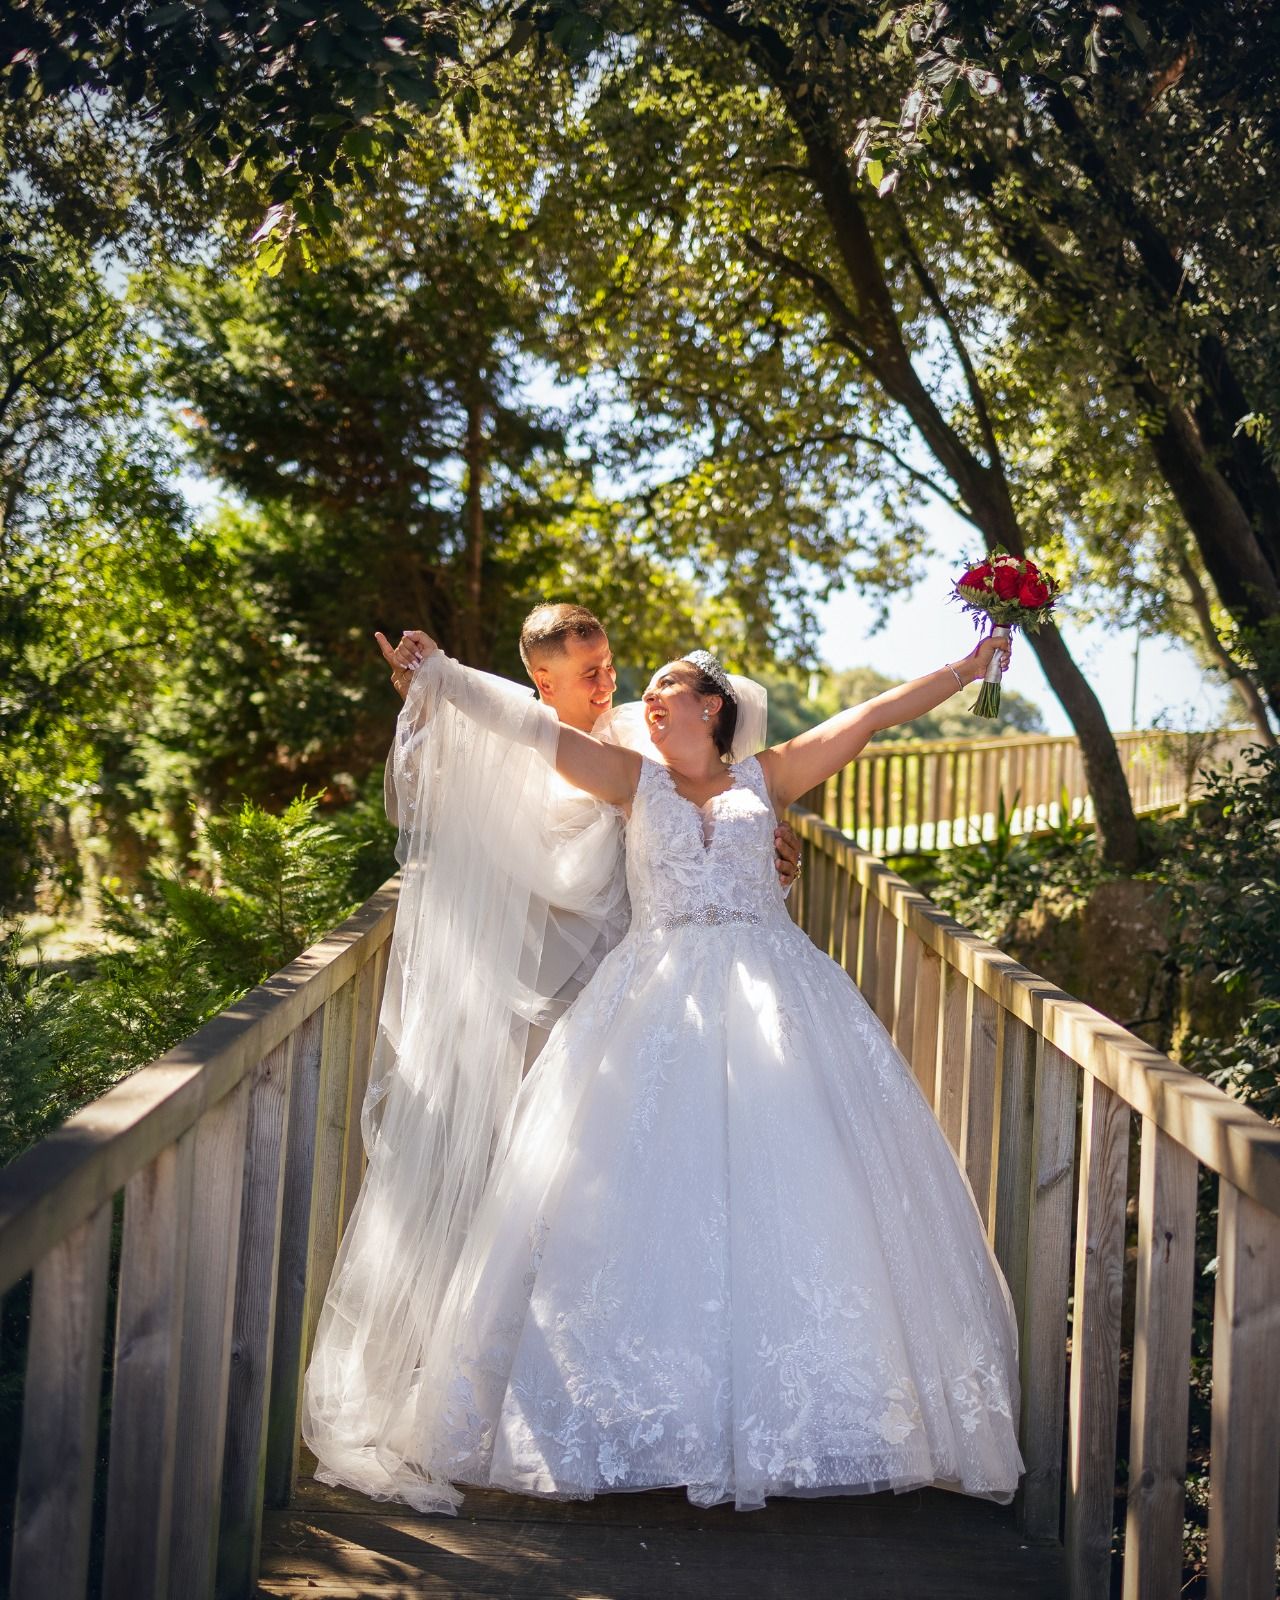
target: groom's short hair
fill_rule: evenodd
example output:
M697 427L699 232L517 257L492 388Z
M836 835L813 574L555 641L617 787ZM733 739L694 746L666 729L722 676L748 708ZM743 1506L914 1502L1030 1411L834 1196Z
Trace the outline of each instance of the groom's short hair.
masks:
M564 603L547 603L534 608L525 619L520 633L520 654L527 671L532 675L535 660L566 652L568 638L589 639L605 636L606 631L597 617L583 606Z

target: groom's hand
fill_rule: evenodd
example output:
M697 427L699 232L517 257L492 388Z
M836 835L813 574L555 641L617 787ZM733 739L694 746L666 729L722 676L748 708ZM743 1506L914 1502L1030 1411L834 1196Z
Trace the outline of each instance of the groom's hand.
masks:
M775 830L774 836L775 850L775 864L780 884L784 890L789 889L799 874L801 849L799 838L787 824L781 824Z

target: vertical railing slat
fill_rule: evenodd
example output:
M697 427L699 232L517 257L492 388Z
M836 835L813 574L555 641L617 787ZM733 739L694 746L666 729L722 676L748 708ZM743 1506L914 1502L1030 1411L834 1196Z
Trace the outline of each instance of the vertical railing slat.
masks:
M1277 1489L1280 1485L1280 1250L1280 1218L1226 1180L1219 1179L1218 1260L1214 1301L1208 1583L1208 1600L1272 1600L1275 1590Z
M240 1219L223 1478L222 1517L217 1560L217 1594L227 1600L250 1593L256 1575L260 1543L266 1463L267 1424L275 1319L293 1040L291 1036L259 1062L251 1077Z
M191 1129L130 1179L126 1188L115 1341L103 1588L105 1600L164 1600L170 1593L169 1562L191 1196L196 1130Z
M312 1196L321 1083L323 1010L316 1010L296 1029L290 1072L290 1098L285 1158L286 1164L276 1296L276 1317L273 1343L264 1499L268 1506L279 1508L288 1505L296 1479L299 1437L299 1407L302 1381Z
M1197 1164L1193 1155L1146 1117L1141 1124L1133 1368L1123 1589L1124 1600L1164 1600L1182 1587L1183 1537L1197 1198Z
M941 1021L934 1106L935 1112L958 1160L963 1160L963 1135L969 993L969 982L956 967L943 963Z
M49 1251L34 1272L10 1585L10 1600L79 1600L87 1585L113 1207L108 1201Z
M912 1041L910 1056L914 1074L922 1092L931 1106L935 1105L940 1013L942 1001L943 960L935 949L922 945L916 971Z
M1115 1493L1117 1421L1130 1112L1126 1103L1088 1073L1084 1077L1071 1346L1066 1534L1069 1590L1073 1600L1109 1600L1111 1589L1111 1550Z
M183 1312L182 1368L178 1401L178 1436L183 1454L183 1469L175 1475L170 1550L170 1587L185 1600L203 1600L214 1593L236 1273L236 1258L242 1190L249 1082L242 1078L226 1096L204 1112L195 1128L191 1190L191 1222Z
M1025 1339L1025 1307L1028 1213L1033 1143L1036 1034L1028 1024L1005 1012L1000 1031L1000 1133L996 1178L996 1204L993 1248L1008 1283L1017 1314L1020 1337Z
M1019 1493L1019 1523L1033 1537L1058 1538L1065 1383L1065 1349L1071 1237L1077 1068L1062 1051L1041 1037L1037 1045L1035 1107L1025 1302L1026 1336L1022 1364L1022 1449L1027 1468Z
M995 1148L997 1125L997 1050L998 1010L995 1000L972 984L969 992L962 1146L963 1163L985 1224L990 1232L994 1200Z

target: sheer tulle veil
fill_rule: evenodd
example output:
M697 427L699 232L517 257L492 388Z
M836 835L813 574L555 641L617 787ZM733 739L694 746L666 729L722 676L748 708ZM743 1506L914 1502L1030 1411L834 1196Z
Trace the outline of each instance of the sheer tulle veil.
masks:
M567 786L553 770L559 720L524 687L465 667L437 651L417 670L400 714L387 771L388 811L398 826L399 901L361 1131L369 1164L330 1277L304 1382L301 1432L319 1462L317 1477L425 1511L454 1511L462 1496L433 1464L447 1454L433 1434L426 1352L448 1318L466 1314L445 1292L487 1177L508 1146L521 1076L538 1036L549 1029L624 930L628 916L619 814ZM763 743L765 692L760 685L733 678L740 713L735 759ZM641 721L625 706L614 716L611 737L650 749Z

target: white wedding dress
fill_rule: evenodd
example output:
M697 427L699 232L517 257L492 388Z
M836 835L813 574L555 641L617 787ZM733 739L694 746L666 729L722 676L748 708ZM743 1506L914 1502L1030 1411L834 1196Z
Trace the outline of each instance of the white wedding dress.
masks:
M774 818L755 757L733 766L733 787L700 809L679 795L664 765L646 757L626 832L632 927L561 1020L519 1090L509 1146L481 1196L418 1374L414 1408L398 1420L430 1478L558 1497L684 1485L692 1502L757 1508L774 1495L854 1493L935 1485L1007 1503L1025 1466L1017 1446L1017 1335L1011 1302L965 1176L903 1058L850 979L788 917L774 871Z

